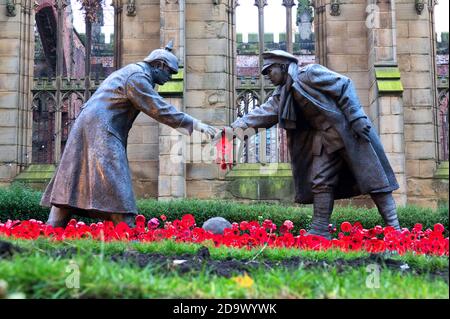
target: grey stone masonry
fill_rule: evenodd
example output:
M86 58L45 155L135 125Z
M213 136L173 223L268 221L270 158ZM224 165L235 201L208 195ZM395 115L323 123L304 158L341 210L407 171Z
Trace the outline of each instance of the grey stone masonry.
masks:
M415 11L413 1L403 0L396 0L397 53L404 89L403 99L404 117L405 167L405 173L407 184L408 203L436 207L438 200L438 192L433 181L433 175L437 168L437 151L438 147L437 128L437 90L435 68L435 54L434 49L435 35L433 23L433 15L434 5L426 7L420 15Z
M158 199L163 200L186 197L186 138L181 133L162 124L159 124L159 160L158 183ZM177 57L180 65L185 66L185 1L161 1L160 6L160 46L164 47L171 39L174 43L174 53ZM186 111L184 105L183 96L167 98L167 101L182 111Z
M34 2L27 0L15 0L15 16L6 14L6 0L0 0L0 109L0 184L9 183L31 160L31 99L31 89L33 72L34 46L34 17L33 10Z
M396 16L396 11L395 2L376 2L369 0L367 2L370 19L366 20L368 45L370 81L369 83L370 87L370 103L369 112L377 128L387 156L396 175L400 188L394 192L394 196L398 205L405 205L407 201L407 187L405 173L405 150L404 127L403 102L401 91L393 92L379 91L379 83L376 74L377 69L390 68L394 71L398 66L397 53L397 32L395 24ZM402 76L400 81L404 81Z

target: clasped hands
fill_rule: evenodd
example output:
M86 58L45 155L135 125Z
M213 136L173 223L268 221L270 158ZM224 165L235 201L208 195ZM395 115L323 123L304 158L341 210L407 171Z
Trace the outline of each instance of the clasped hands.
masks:
M214 127L204 123L198 120L197 120L195 121L194 122L194 130L203 133L207 134L208 136L212 138L212 142L216 142L217 141L222 137L222 133L225 132L225 135L231 140L234 135L233 130L234 129L228 126L224 127L220 130Z

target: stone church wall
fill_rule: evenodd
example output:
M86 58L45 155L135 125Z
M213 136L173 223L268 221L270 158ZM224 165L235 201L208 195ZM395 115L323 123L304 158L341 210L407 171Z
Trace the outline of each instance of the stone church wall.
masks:
M448 180L436 179L435 174L439 163L436 109L437 105L435 63L435 44L432 13L426 6L422 13L417 12L413 0L380 1L368 0L340 1L339 10L333 10L329 0L315 0L315 17L316 61L351 78L354 82L362 105L376 126L401 187L395 194L398 204L410 203L435 207L440 200L448 200ZM219 127L230 124L234 119L236 75L235 60L236 40L234 8L235 1L187 0L136 0L134 12L126 0L114 0L116 10L121 10L116 28L119 45L117 51L121 66L143 60L153 49L161 48L170 40L174 40L174 52L179 59L183 81L182 91L166 98L177 108L209 124ZM228 188L234 181L214 161L214 150L205 149L208 140L197 133L185 138L141 113L130 132L128 143L128 157L137 197L168 199L184 197L209 198L235 198ZM32 83L34 32L33 0L16 0L15 15L10 15L6 8L6 0L0 0L0 184L8 184L30 161L24 154L31 154L31 117L28 111L31 101L30 91ZM387 90L379 83L393 81L395 90ZM184 141L179 153L172 154L173 148L180 140ZM279 177L287 179L288 166L284 165ZM379 20L375 26L368 26L376 13ZM235 175L249 173L241 168ZM273 18L266 10L266 19ZM250 164L249 171L257 172ZM182 162L172 161L174 156Z

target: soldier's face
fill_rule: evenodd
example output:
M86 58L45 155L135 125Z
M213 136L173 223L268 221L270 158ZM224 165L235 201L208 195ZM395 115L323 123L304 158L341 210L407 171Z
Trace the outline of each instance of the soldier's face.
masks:
M281 65L277 64L274 64L268 68L267 71L267 75L270 80L275 86L282 85L283 85L286 79L286 72L283 71Z
M164 63L159 63L155 70L158 71L154 73L154 81L159 85L163 85L171 79L171 77L170 68Z

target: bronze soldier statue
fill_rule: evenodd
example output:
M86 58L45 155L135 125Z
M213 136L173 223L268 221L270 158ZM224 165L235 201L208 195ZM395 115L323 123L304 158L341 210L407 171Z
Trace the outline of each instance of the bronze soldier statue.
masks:
M331 238L328 229L335 199L348 198L362 194L370 194L386 224L400 230L394 198L391 193L399 187L392 169L386 156L378 136L360 104L353 83L348 77L334 72L318 64L313 64L300 68L296 57L282 50L274 50L263 54L262 74L267 75L276 88L274 92L267 102L230 124L238 136L235 129L262 128L269 128L278 123L286 131L288 147L290 154L296 194L294 202L306 204L313 203L313 218L309 234Z
M137 211L126 150L129 130L140 112L187 135L195 130L203 132L211 136L217 135L217 130L178 110L162 98L154 89L156 84L163 85L179 70L176 56L171 51L171 43L166 48L155 50L142 62L127 65L108 76L83 107L71 130L59 165L41 200L41 206L52 207L47 223L55 227L64 227L72 217L72 214L109 220L117 223L123 221L132 226Z

